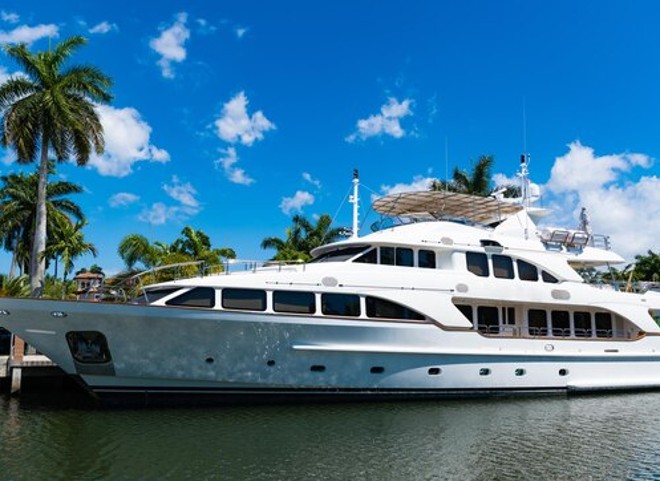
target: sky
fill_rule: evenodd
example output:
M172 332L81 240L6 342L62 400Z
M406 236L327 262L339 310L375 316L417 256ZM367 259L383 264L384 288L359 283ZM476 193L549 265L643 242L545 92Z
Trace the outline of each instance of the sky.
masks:
M444 178L456 167L469 170L480 155L494 155L495 184L514 178L522 151L530 154L531 179L541 186L543 206L555 209L547 224L577 226L579 209L587 207L595 232L610 235L614 249L628 259L660 246L660 33L660 3L653 1L399 1L173 1L143 2L116 0L111 2L2 0L0 7L0 46L24 41L36 52L72 35L83 35L90 41L73 56L73 64L92 63L113 79L113 102L97 107L105 133L106 153L93 157L85 168L68 163L58 164L56 177L84 186L84 193L75 196L89 220L84 236L98 248L98 257L85 256L76 261L76 269L96 263L112 274L124 269L116 247L125 235L138 232L152 241L171 243L187 224L208 234L215 247L232 247L241 259L268 259L275 253L259 248L264 237L282 236L297 212L311 219L328 212L339 226L351 226L351 210L347 200L354 168L359 169L362 188L361 235L379 218L368 208L372 197L397 191L425 189L432 178ZM17 165L12 150L0 150L0 176L34 167ZM0 82L20 71L5 54L0 52ZM10 255L0 252L0 273L9 271Z

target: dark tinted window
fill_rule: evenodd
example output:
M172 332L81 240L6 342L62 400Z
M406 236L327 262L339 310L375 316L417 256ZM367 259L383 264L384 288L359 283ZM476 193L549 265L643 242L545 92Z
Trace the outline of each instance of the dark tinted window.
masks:
M342 248L328 252L310 261L314 263L327 262L342 262L347 260L351 258L364 251L368 246L358 246L356 247L350 247Z
M66 333L66 339L70 350L75 360L81 363L98 364L105 363L111 361L111 356L105 336L101 333L97 331L71 331Z
M376 248L373 248L356 259L353 261L360 263L377 264L377 252L378 252Z
M568 311L552 311L551 314L552 326L552 330L553 336L560 337L570 337L570 316Z
M335 315L342 316L359 317L360 313L360 305L359 296L350 294L322 294L322 313L326 315Z
M308 292L284 291L273 291L273 311L278 312L314 314L316 310L315 305L315 297L314 293Z
M498 308L493 306L479 306L477 310L478 330L487 333L495 334L499 333L499 325Z
M595 314L596 334L597 337L612 337L612 317L610 313L602 312L598 312Z
M395 261L394 248L392 247L380 247L380 264L390 265L394 265Z
M471 305L456 305L456 307L471 323L475 322L473 320L473 309Z
M418 266L421 268L436 268L436 259L435 252L430 250L419 250L418 255Z
M396 265L401 266L413 266L414 264L413 250L409 248L396 248Z
M588 312L576 312L573 314L574 324L574 328L575 336L580 337L591 337L591 314Z
M521 280L532 281L538 281L538 269L533 265L525 261L521 260L517 260L518 272L518 276Z
M222 307L229 309L264 311L266 308L266 292L262 290L250 289L241 289L227 288L222 290Z
M368 317L413 320L425 320L424 316L402 305L383 299L366 296L366 308Z
M488 259L485 254L472 252L466 252L466 261L468 270L474 274L480 276L487 277L489 276Z
M548 332L547 325L547 313L545 310L535 309L530 309L528 312L528 331L530 335L535 336L546 336Z
M547 283L558 283L558 279L556 278L552 275L545 271L542 271L541 276L542 274L542 280Z
M175 306L211 308L215 306L215 289L208 287L198 287L184 293L166 302L166 305Z
M164 288L154 289L148 290L132 300L131 303L142 304L152 303L177 291L181 289L181 287L172 287L168 288Z
M511 258L507 256L499 255L492 255L493 268L493 272L495 277L499 278L514 279L513 263Z

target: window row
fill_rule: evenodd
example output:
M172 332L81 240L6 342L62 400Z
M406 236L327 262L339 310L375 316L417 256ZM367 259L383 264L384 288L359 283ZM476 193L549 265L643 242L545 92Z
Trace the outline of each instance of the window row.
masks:
M491 272L491 263L493 277L505 279L512 279L516 278L516 272L518 279L526 281L538 281L540 277L545 283L557 283L559 280L547 272L526 261L519 259L515 260L508 256L497 254L488 255L484 253L472 252L466 252L466 260L467 270L480 277L489 277Z
M615 337L626 337L624 331L615 329L612 314L608 312L575 311L531 308L524 310L510 306L474 306L466 304L456 304L457 309L483 334L542 337L610 338ZM523 319L517 322L516 313L523 314Z
M271 298L272 311L279 313L306 314L316 314L318 309L317 304L320 300L320 311L323 315L351 317L360 317L363 309L360 296L356 294L330 293L322 293L318 295L313 292L299 291L277 290L272 292ZM268 292L264 290L253 289L223 288L221 292L221 305L223 309L257 311L267 311ZM364 310L367 317L373 318L396 319L418 321L425 321L425 316L403 305L381 298L370 296L364 296ZM216 307L216 289L209 287L197 287L166 301L164 305L173 306L208 308ZM169 289L166 295L159 291L147 291L148 302L154 302L154 298L161 298L175 291Z
M372 248L356 259L354 262L361 263L401 266L427 268L435 269L436 265L436 254L433 250L420 249L416 251L412 248L402 247L383 246ZM417 261L415 264L415 256Z

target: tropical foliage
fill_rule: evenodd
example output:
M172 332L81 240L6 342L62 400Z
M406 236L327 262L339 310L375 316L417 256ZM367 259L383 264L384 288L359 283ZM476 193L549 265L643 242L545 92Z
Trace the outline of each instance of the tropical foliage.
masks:
M86 165L92 153L101 154L104 149L103 127L93 104L109 102L112 98L108 90L112 81L94 66L65 66L73 53L87 41L84 37L75 36L64 40L47 51L31 53L26 44L4 46L5 53L21 67L23 74L10 77L0 88L0 111L2 115L2 124L0 130L0 146L14 148L19 163L31 163L38 160L38 183L33 241L31 245L30 264L30 286L33 297L40 295L45 275L48 218L47 205L47 189L49 169L49 151L53 152L58 162L74 157L78 165Z
M265 238L261 243L261 249L276 249L276 253L271 260L284 261L307 261L311 259L311 251L315 248L327 243L334 242L343 236L344 229L338 228L331 228L332 220L328 214L324 214L320 216L315 225L301 215L294 215L291 227L287 228L286 233L286 238L270 237Z
M486 196L492 192L492 169L495 158L491 155L481 156L470 172L464 171L455 166L451 179L445 180L435 180L431 183L430 190L437 191L445 191L456 192L475 195Z

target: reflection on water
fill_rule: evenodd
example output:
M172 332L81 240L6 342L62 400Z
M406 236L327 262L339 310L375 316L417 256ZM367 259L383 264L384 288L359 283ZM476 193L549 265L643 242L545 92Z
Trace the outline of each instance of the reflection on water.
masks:
M487 480L660 479L660 455L656 448L660 441L660 393L608 396L395 403L142 410L94 410L43 405L0 397L0 479L218 479L283 480L302 479L445 480Z

